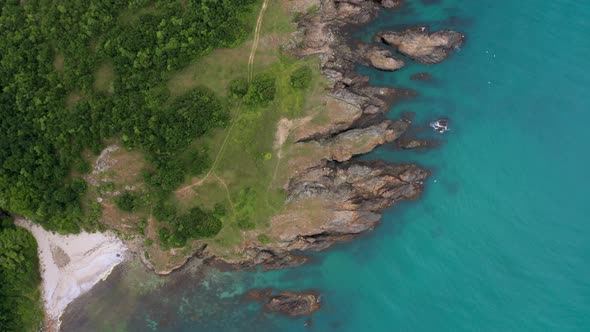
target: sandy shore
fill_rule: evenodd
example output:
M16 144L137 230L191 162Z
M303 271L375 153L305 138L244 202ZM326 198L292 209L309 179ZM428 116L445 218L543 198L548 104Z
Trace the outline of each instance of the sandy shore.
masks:
M40 267L42 278L43 297L47 322L49 330L59 330L60 318L68 304L78 297L91 289L94 285L108 276L114 267L124 260L127 249L123 242L111 233L83 233L65 236L51 233L25 219L20 218L16 220L16 224L30 231L37 241L39 249Z

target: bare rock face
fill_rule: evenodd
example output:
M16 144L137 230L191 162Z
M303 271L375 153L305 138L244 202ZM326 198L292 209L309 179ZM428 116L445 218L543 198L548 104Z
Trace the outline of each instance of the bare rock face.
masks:
M382 32L378 34L377 39L389 45L397 47L398 52L407 56L416 61L426 64L432 64L441 62L447 58L450 50L458 47L463 41L464 37L460 32L449 30L441 30L430 34L426 27L418 27L399 32L389 31Z
M338 241L347 240L374 227L381 217L380 211L393 205L399 201L416 199L423 190L423 184L429 172L413 164L389 164L382 162L368 162L355 160L343 163L326 161L321 165L310 168L298 176L291 179L288 188L287 206L282 214L272 217L269 236L279 240L267 249L275 251L292 250L323 250Z
M310 169L299 176L292 179L288 188L287 202L291 203L308 198L327 198L336 205L347 210L359 210L376 212L391 206L398 201L416 199L423 189L423 183L429 172L413 164L389 164L382 162L373 162L355 161L345 163L326 162L322 165Z
M378 47L372 47L367 50L365 55L371 66L377 69L385 71L394 71L399 69L405 66L405 62L394 57L389 50L382 49Z
M409 127L409 123L405 121L398 121L384 120L384 121L366 128L352 129L339 134L331 138L319 141L322 150L327 152L330 160L344 161L349 160L352 156L366 153L371 151L376 147L388 142L392 142L401 136Z

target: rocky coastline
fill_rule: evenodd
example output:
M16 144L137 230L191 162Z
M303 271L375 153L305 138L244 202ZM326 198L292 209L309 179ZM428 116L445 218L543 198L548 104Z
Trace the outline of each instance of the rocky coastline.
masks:
M429 64L441 62L464 40L460 32L446 30L430 33L426 27L418 27L398 32L387 31L379 33L372 44L354 44L346 29L351 25L366 24L383 9L395 9L403 6L402 1L322 0L317 2L317 11L302 15L298 21L298 31L285 50L296 57L318 56L321 61L320 67L331 88L324 103L337 106L327 109L329 120L322 126L301 118L302 125L288 133L295 142L291 152L301 150L310 151L305 158L294 158L285 177L284 188L287 194L286 207L281 213L273 217L267 234L276 241L262 243L252 236L237 250L239 258L216 257L203 248L198 254L212 265L241 269L262 266L266 269L279 269L300 265L309 260L303 252L324 250L335 243L348 240L375 227L381 218L382 211L400 201L417 199L423 190L429 171L414 164L390 164L380 161L369 162L352 159L386 143L393 143L404 149L420 148L428 145L427 141L413 140L401 136L411 127L411 120L382 120L397 99L414 95L413 91L388 87L376 87L368 84L369 78L354 71L359 64L386 71L398 70L406 64L402 58ZM389 46L396 47L398 55Z
M167 275L180 268L190 259L198 259L209 265L222 269L248 269L259 267L271 270L297 266L309 261L305 251L318 251L326 249L338 242L347 241L373 228L379 223L383 211L400 201L417 199L423 190L429 171L415 164L389 164L382 161L363 161L353 158L370 152L379 146L387 144L403 149L425 148L434 145L429 141L414 139L410 134L412 125L411 116L396 120L385 119L385 115L398 99L416 96L415 92L408 89L369 85L369 77L355 72L357 65L370 66L383 71L398 71L409 61L431 64L443 61L452 50L460 46L464 37L461 33L449 30L431 32L425 27L420 26L400 31L384 31L377 34L371 43L357 42L351 35L351 27L367 24L383 10L396 10L405 4L400 0L310 0L300 3L285 2L291 13L297 14L297 29L288 43L282 46L283 52L299 58L319 57L321 72L325 78L327 90L320 103L326 106L322 113L322 121L314 121L313 115L298 119L281 119L278 124L275 146L279 158L286 157L287 170L277 175L277 182L284 190L287 197L284 208L272 217L262 239L260 230L242 231L243 241L228 253L221 254L209 247L205 241L196 241L174 264L161 268L154 267L144 255L139 255L144 263L157 274ZM430 79L429 74L420 74L416 79ZM292 142L285 148L281 147L285 141Z

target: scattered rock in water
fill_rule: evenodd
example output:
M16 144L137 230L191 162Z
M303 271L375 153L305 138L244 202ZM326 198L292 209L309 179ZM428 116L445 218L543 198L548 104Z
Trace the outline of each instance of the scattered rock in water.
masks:
M398 52L409 57L414 60L426 64L433 64L441 62L447 58L450 50L454 49L459 47L463 41L464 35L459 32L450 30L441 30L433 33L429 33L428 28L422 25L421 27L408 29L400 32L392 31L387 31L381 32L377 35L376 39L386 44L397 47Z
M449 120L446 118L441 118L430 123L430 125L435 131L439 133L443 133L449 130L448 126Z
M396 141L398 147L402 148L403 149L414 149L418 148L429 147L431 143L427 140L420 140L414 139L400 138L400 139Z
M319 296L314 292L303 292L299 293L293 292L283 292L271 297L264 309L274 312L277 312L292 316L310 315L320 309Z
M401 0L381 0L381 4L384 8L393 9L401 7L403 5L403 1Z
M430 81L432 80L432 76L430 74L426 73L417 73L410 76L411 81L412 80L419 81Z
M264 309L270 312L276 312L294 317L295 316L311 315L321 308L321 305L319 301L319 293L312 291L295 292L287 291L281 292L275 295L272 295L273 291L267 288L268 289L254 289L249 291L245 296L245 300L248 301L264 302ZM311 326L311 321L307 320L305 327Z

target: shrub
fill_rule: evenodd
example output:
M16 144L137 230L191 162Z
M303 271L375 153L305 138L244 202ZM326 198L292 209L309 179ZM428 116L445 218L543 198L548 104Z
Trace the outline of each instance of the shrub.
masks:
M230 96L236 97L239 98L243 97L248 93L249 85L248 81L244 78L236 78L238 79L234 79L229 83L228 88Z
M271 238L264 234L259 234L258 237L259 242L263 244L267 244L271 242Z
M302 66L296 70L291 74L290 81L292 86L297 89L305 89L310 86L312 76L312 72L310 68L307 66Z
M319 6L318 5L314 5L312 6L307 9L307 13L310 14L312 14L318 11L319 10Z
M169 241L170 235L170 231L165 227L160 227L158 230L158 237L160 242L163 246L165 249L167 246Z
M137 203L137 199L136 195L128 191L126 191L121 194L115 198L115 203L118 208L123 211L130 212L134 211L136 208Z
M241 229L246 230L250 230L255 228L255 224L246 216L242 217L239 217L237 220L237 226Z
M263 106L274 99L276 92L276 79L273 75L266 73L255 76L249 88L248 92L245 97L245 102L250 105L259 106Z

